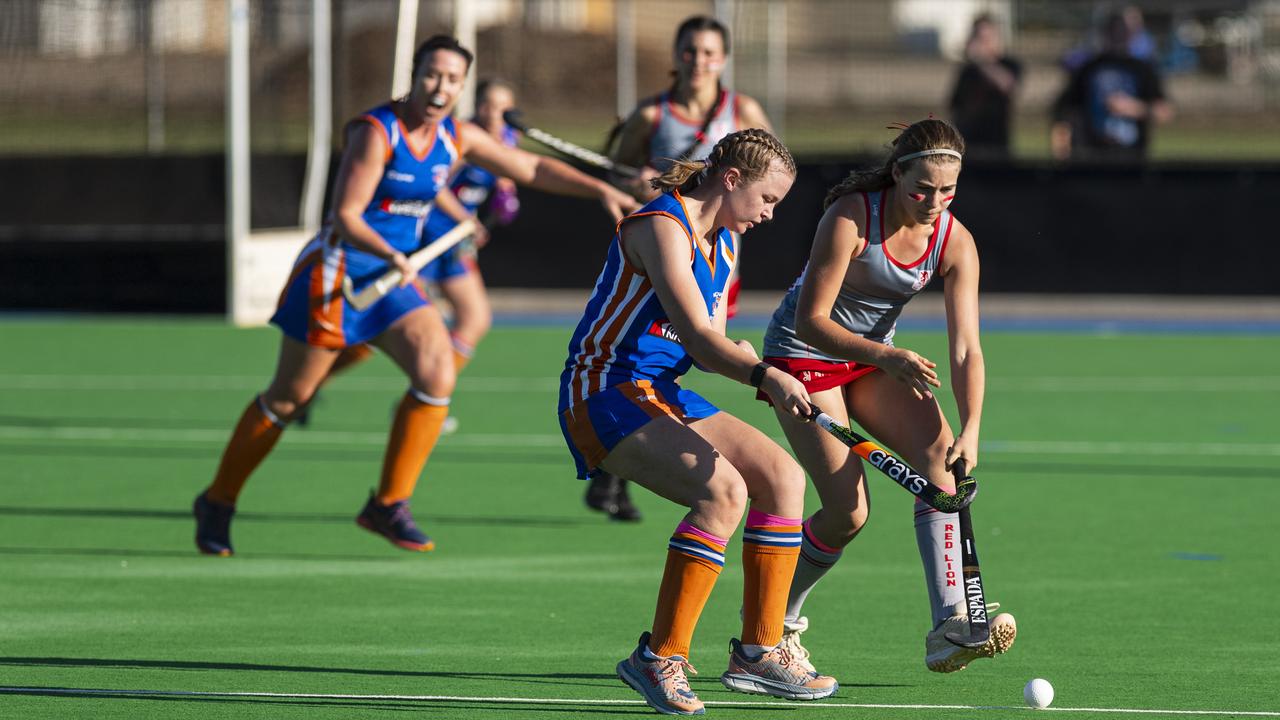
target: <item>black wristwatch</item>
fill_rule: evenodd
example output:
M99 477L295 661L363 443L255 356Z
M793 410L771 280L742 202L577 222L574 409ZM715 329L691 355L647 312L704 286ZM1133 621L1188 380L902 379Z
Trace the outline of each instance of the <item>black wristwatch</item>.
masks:
M771 366L765 362L761 362L754 367L750 376L749 382L751 386L759 388L765 377L766 372Z

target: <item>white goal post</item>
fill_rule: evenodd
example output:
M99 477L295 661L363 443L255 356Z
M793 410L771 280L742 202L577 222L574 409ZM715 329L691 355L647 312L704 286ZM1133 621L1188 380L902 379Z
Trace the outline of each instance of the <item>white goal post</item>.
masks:
M310 133L308 142L307 167L297 226L255 231L250 228L251 189L249 112L250 94L249 52L251 21L249 0L228 0L228 80L226 162L227 316L231 323L241 326L263 325L270 317L297 253L319 227L330 158L332 127L331 13L330 0L312 0L311 33Z

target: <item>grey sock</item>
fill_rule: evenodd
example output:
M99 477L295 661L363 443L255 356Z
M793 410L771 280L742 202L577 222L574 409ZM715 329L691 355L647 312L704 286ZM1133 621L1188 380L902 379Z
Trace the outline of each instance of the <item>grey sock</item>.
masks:
M813 587L840 558L843 551L830 552L815 545L807 521L803 528L800 554L789 593L784 626L791 629L798 625L802 607Z
M922 561L934 628L947 618L964 610L961 552L959 534L958 515L940 513L918 499L915 504L915 530Z

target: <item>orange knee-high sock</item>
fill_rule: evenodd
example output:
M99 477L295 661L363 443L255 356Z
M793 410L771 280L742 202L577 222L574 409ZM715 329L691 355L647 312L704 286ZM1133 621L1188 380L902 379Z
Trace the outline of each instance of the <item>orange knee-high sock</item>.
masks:
M669 542L667 560L660 589L649 647L651 651L660 656L677 655L688 658L693 632L699 617L724 564L724 551L727 540L701 530L686 521L679 524Z
M797 562L802 541L802 518L784 518L754 510L749 510L743 537L744 589L742 643L748 645L775 646L781 639L788 595Z
M467 343L454 334L451 337L455 367L455 372L460 373L466 365L470 362L474 355L475 347Z
M225 504L234 505L247 479L275 445L284 428L284 423L266 408L259 395L245 409L224 451L213 482L206 492L208 499Z
M404 397L397 409L386 450L377 497L378 502L388 505L411 497L422 469L435 445L448 412L449 398L436 398L411 389Z

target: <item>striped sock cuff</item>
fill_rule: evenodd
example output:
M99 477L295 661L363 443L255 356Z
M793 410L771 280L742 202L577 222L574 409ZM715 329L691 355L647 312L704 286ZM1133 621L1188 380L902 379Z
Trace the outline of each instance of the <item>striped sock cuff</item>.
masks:
M722 567L726 561L724 553L727 539L717 537L694 526L687 522L681 522L669 542L669 550Z
M838 561L842 554L842 550L830 547L817 539L812 532L809 521L805 521L803 532L803 541L800 552L801 559L810 565L824 570L830 568Z
M261 393L256 398L256 403L259 410L265 418L277 427L283 429L288 423L271 411L266 404Z
M453 349L464 357L469 358L473 357L475 351L475 347L462 340L455 334L451 334L450 338Z
M449 406L451 398L447 397L439 398L413 388L409 388L408 394L416 400L424 404L436 406Z
M928 521L921 519L933 514L941 512L917 497L914 503L914 509L913 507L914 516L917 522Z
M785 518L754 510L749 511L743 536L744 543L781 548L800 548L802 540L801 531L802 522L801 518Z

